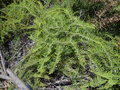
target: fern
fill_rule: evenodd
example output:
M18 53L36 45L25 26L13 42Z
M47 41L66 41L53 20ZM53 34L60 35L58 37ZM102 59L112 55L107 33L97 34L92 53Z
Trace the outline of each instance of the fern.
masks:
M43 78L46 79L51 79L50 75L54 73L56 71L60 72L64 74L72 79L73 83L72 87L76 88L99 87L103 89L107 89L112 87L112 86L120 83L120 72L119 74L120 68L120 59L118 51L114 50L115 44L114 38L111 42L107 41L98 36L97 37L96 27L92 24L87 23L81 20L73 14L71 8L74 4L69 4L67 8L65 6L67 1L69 2L68 0L64 2L65 1L61 2L64 4L54 4L51 8L47 8L49 3L44 6L38 1L36 0L24 0L19 3L14 3L2 10L2 12L6 13L5 17L7 21L3 21L1 18L4 28L0 30L2 30L2 34L1 37L5 37L4 36L3 32L9 32L7 31L13 32L17 30L22 30L33 29L35 30L30 32L30 37L35 43L32 49L30 49L28 54L24 57L24 61L17 67L20 76L24 75L23 79L27 81L33 85L33 87L37 87L37 86L41 85L41 81L39 79ZM33 16L34 17L33 24L31 25L27 22L30 20L29 16ZM89 73L85 75L86 69L86 64L90 67L88 71L89 71ZM12 28L12 31L10 31L10 28ZM92 72L94 75L90 75ZM7 27L5 26L4 25L8 25ZM87 80L85 79L83 78L87 78ZM22 70L24 69L25 71Z

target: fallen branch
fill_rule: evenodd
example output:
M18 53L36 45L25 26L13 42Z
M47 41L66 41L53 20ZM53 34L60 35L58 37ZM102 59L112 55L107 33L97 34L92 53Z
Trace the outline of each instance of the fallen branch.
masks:
M3 76L1 73L0 78L0 79L9 80L11 80L11 78L3 74Z
M58 80L50 84L51 85L61 86L70 85L72 84L72 81L68 79L64 79L66 80Z
M2 55L2 52L0 50L0 56L2 67L3 70L6 75L5 63L4 61L5 61Z
M6 70L13 83L21 90L29 90L29 89L17 76L9 69Z
M5 66L5 62L3 61L5 61L2 55L1 51L0 50L0 55L1 63L4 74L1 74L0 77L1 79L10 80L14 83L12 84L15 84L19 89L20 90L29 90L29 88L16 76L10 69L6 69ZM7 76L8 73L9 76Z

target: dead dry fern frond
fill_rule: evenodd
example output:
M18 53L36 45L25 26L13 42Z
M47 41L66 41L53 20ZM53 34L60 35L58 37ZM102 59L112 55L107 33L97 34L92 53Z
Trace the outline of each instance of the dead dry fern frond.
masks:
M112 11L113 8L118 5L118 1L114 0L106 0L102 8L101 8L96 11L95 12L95 17L91 19L91 23L92 22L98 26L100 28L104 28L108 26L110 26L108 25L112 23L119 22L120 20L120 16L119 12L112 13L114 14L108 17L107 12L108 14L111 10ZM99 0L102 1L104 0Z
M101 7L100 10L96 11L95 12L96 16L100 18L102 17L100 16L102 16L109 10L116 5L117 5L117 1L114 1L112 0L108 2L105 2L105 4L102 9Z
M106 27L110 24L112 23L119 22L120 20L120 15L118 14L114 14L113 16L108 18L109 17L101 18L100 17L99 24L100 28Z

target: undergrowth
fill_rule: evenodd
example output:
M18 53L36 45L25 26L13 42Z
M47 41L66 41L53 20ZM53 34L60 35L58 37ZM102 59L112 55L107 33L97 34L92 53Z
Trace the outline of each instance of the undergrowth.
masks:
M115 85L120 84L120 56L118 52L115 48L115 39L111 36L108 37L112 40L110 41L105 40L98 36L97 35L97 29L93 24L87 23L81 20L77 17L76 17L71 9L71 8L75 2L75 0L71 0L71 4L70 2L67 6L66 4L70 1L68 0L61 2L55 2L58 4L52 4L50 8L50 4L46 2L46 5L43 6L41 2L36 0L24 0L20 2L15 2L11 4L6 7L1 9L1 14L0 18L1 22L0 21L1 26L0 37L0 42L4 42L5 36L8 35L9 37L9 33L24 30L24 31L29 30L33 30L29 32L30 36L29 38L33 40L35 43L32 49L30 49L28 54L24 57L24 61L20 63L20 64L16 69L16 70L20 77L28 83L29 83L35 88L44 85L40 80L42 78L47 79L51 79L50 75L54 73L56 71L61 73L71 78L73 83L71 86L74 88L81 88L82 90L88 87L92 87L102 89L109 89L113 87Z

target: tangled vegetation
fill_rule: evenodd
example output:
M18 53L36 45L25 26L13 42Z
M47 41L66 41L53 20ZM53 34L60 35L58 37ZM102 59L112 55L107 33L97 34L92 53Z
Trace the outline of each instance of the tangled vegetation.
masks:
M35 42L34 46L30 49L28 54L23 58L24 60L16 67L14 69L19 76L20 77L35 88L41 86L46 85L40 79L52 79L51 74L56 73L54 72L60 73L66 76L71 78L72 82L71 88L76 89L74 88L79 88L83 90L90 87L97 89L117 89L117 85L120 86L120 48L118 42L120 39L118 34L111 34L108 29L114 27L107 24L116 22L114 29L114 32L120 32L116 30L119 25L119 16L118 14L116 21L111 21L105 22L102 18L110 18L105 13L99 17L90 15L93 8L103 4L103 2L108 2L104 0L95 0L94 2L87 0L41 0L41 2L38 0L22 0L18 1L16 0L11 3L0 10L0 42L1 44L5 42L6 38L11 36L11 33L18 33L20 32L29 34L29 38ZM116 1L117 4L112 6L113 7L110 11L106 10L105 12L112 13L111 17L118 13L119 13L119 2ZM94 23L90 23L93 19L95 22L99 19L100 21L96 27ZM105 24L99 27L103 21ZM78 13L80 9L82 14ZM106 24L109 27L105 28ZM90 5L86 5L87 2ZM103 31L105 29L108 31Z

